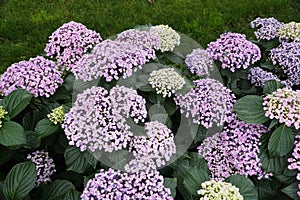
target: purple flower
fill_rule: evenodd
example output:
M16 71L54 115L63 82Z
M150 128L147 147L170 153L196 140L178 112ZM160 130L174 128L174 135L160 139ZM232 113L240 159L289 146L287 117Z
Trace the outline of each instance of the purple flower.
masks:
M253 84L258 87L263 87L265 83L266 82L270 80L275 80L279 82L281 82L279 78L274 74L271 72L266 71L258 67L254 67L249 70L248 78L251 82L251 84Z
M246 40L246 36L242 34L228 32L223 34L215 41L209 44L206 50L209 57L222 63L221 67L224 69L229 68L233 73L237 69L241 68L245 69L256 62L260 60L261 56L261 52L258 46Z
M48 60L41 56L36 56L38 57L32 58L28 61L22 61L11 65L3 74L0 79L0 92L7 96L11 92L16 89L21 88L31 93L36 97L41 96L49 97L49 96L54 94L59 85L63 83L63 79L61 77L61 72L56 69L56 65L52 60Z
M51 35L47 44L46 43L45 51L47 55L57 59L58 65L64 70L72 70L72 68L85 53L92 49L95 44L99 43L102 39L100 35L94 31L87 29L83 24L72 21L64 24L55 31Z
M254 28L258 28L257 31L254 32L257 39L271 40L277 37L278 37L278 32L280 29L284 24L285 23L280 22L274 18L273 17L269 18L259 18L259 17L257 18L251 22L251 27Z
M233 174L240 174L246 176L256 176L260 179L264 177L266 178L273 174L268 174L264 172L261 168L262 164L260 162L258 155L260 151L259 147L261 144L259 140L262 134L266 133L267 129L262 125L251 124L247 124L241 121L235 120L230 123L223 131L205 139L202 144L198 148L198 152L206 161L211 172L211 178L215 180L224 180L228 177Z
M33 152L32 153L27 155L27 159L32 161L35 164L37 173L36 187L40 185L42 183L46 183L51 181L51 180L50 176L54 174L56 172L55 167L55 165L53 159L49 157L48 152L46 152L43 150L39 151L38 149L37 151Z
M188 93L183 95L179 94L174 99L175 103L180 107L180 111L187 117L191 116L194 123L200 124L206 128L211 128L214 122L219 126L226 122L230 122L233 118L233 112L232 114L233 105L235 102L235 97L233 93L229 89L225 87L219 82L213 79L208 78L195 81L195 88L192 88Z
M292 155L292 157L288 159L288 161L290 164L288 167L288 169L293 170L297 170L298 172L297 176L297 180L300 180L300 135L296 135L295 138L294 149ZM298 184L298 187L299 189L297 193L299 197L300 195L300 184Z
M81 199L86 200L100 199L103 200L172 200L171 193L169 188L165 188L163 184L164 181L163 176L159 175L158 171L149 171L149 173L142 172L136 173L129 173L117 171L109 168L107 172L101 169L99 173L95 174L95 178L89 180L87 183L81 196Z

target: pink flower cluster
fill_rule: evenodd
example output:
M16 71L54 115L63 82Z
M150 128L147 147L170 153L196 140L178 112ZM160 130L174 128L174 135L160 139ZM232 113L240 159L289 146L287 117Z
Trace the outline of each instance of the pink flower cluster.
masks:
M288 159L288 161L290 164L288 167L288 169L293 170L297 170L298 172L297 177L296 177L299 182L300 178L300 135L296 135L295 138L294 149L292 155L292 157ZM298 184L299 191L297 193L299 197L300 195L300 184Z

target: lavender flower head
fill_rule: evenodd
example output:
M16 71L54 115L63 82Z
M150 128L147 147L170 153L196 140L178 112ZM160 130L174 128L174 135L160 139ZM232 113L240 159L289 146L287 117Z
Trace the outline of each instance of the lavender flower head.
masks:
M228 88L224 87L221 83L213 79L208 78L195 81L195 88L193 88L187 93L183 95L181 94L177 95L174 99L175 102L180 109L181 113L187 117L191 116L193 119L193 123L200 124L206 128L209 128L213 126L213 123L215 123L219 126L223 125L225 121L226 122L231 122L233 118L233 114L232 112L235 101L235 96Z
M171 193L169 188L165 188L163 184L164 181L162 176L156 171L152 171L148 173L128 173L124 172L116 171L110 168L108 171L100 170L100 172L95 175L95 178L89 180L87 183L81 196L81 200L90 200L94 199L109 200L154 200L172 200Z
M276 91L264 97L263 105L263 109L267 112L265 112L265 116L270 118L271 119L275 119L279 120L279 123L283 123L287 126L289 127L293 126L297 129L299 129L300 127L300 90L293 91L293 90L289 88L285 88L281 89L281 88Z
M186 57L185 63L187 67L192 73L197 75L198 76L209 77L209 71L212 71L214 68L214 64L213 60L209 58L207 52L204 50L199 48L193 50L192 53L188 54Z
M86 28L83 24L72 21L64 24L55 31L52 34L49 38L49 40L45 48L46 55L56 59L59 66L64 70L72 70L72 68L85 53L92 49L95 44L99 43L102 39L100 34Z
M222 63L221 67L224 69L229 68L233 73L237 69L241 68L246 69L252 64L260 60L261 56L261 52L258 46L252 43L247 40L245 35L241 34L228 32L223 34L215 41L209 44L206 50L209 57Z
M2 126L2 120L7 113L8 115L8 112L2 107L4 106L0 106L0 129Z
M175 50L173 49L180 44L180 36L177 32L167 25L156 25L158 26L153 26L150 28L150 32L158 35L160 39L160 48L158 49L162 52L171 51Z
M21 88L27 91L32 94L36 97L40 96L49 97L54 94L59 85L63 83L63 79L61 77L61 72L56 69L56 64L52 61L45 58L41 56L36 56L38 57L32 58L28 61L22 61L11 65L3 74L0 78L0 92L7 96L11 92L16 89Z
M242 195L240 193L238 188L230 183L219 181L209 180L211 181L206 181L201 184L202 189L198 190L197 193L203 196L199 199L202 200L211 200L215 199L226 200L242 200L244 199Z
M52 123L57 124L62 124L64 120L65 115L64 113L63 106L60 106L56 108L52 110L53 111L49 114L47 116Z
M103 77L109 82L113 80L117 80L123 75L124 78L131 76L133 72L140 68L144 64L152 59L156 58L155 52L149 48L143 48L140 46L131 44L130 42L125 42L115 41L108 39L95 46L90 54L85 54L82 58L77 64L74 68L73 72L76 79L81 79L84 81L91 81Z
M266 82L270 80L275 80L279 82L281 82L281 81L276 75L271 72L266 71L258 67L254 67L249 70L248 78L251 82L251 84L253 84L257 87L263 87L265 83Z
M46 183L51 181L51 175L52 175L56 172L55 167L55 165L53 160L50 156L49 158L48 152L46 152L43 150L38 150L34 152L31 152L33 153L27 155L27 159L32 161L35 164L37 173L36 187L40 185L42 183Z
M288 169L293 170L297 170L298 172L297 177L296 177L299 182L300 178L300 135L296 135L295 138L294 149L292 155L292 157L288 159L289 164ZM297 193L299 197L300 195L300 184L298 184L298 187L299 189Z
M146 116L145 100L144 100L132 89L116 86L118 87L112 89L110 94L103 87L93 87L84 91L78 95L74 104L69 113L65 114L65 119L62 125L70 145L74 145L84 151L88 149L93 152L98 149L110 152L121 149L126 147L130 141L133 134L130 130L129 126L126 122L126 118L132 117L135 122L143 121Z
M300 23L292 22L290 22L281 27L278 33L279 36L281 41L291 41L300 42Z
M156 93L158 94L162 94L164 98L165 97L167 96L169 97L176 92L176 91L181 89L185 83L185 80L176 72L174 68L164 68L166 69L155 70L157 71L152 71L150 75L149 82L152 87L156 89Z
M270 18L259 18L259 17L257 18L251 22L251 27L254 28L259 28L254 33L257 39L262 40L260 39L267 40L271 40L277 37L278 37L278 32L280 29L284 24L276 19L272 17Z
M205 139L202 144L198 148L198 153L207 161L208 167L211 172L211 178L215 180L224 180L230 176L234 174L238 174L246 176L258 176L259 179L263 178L267 178L273 174L268 174L264 172L261 168L262 164L260 162L258 155L260 153L259 146L261 145L260 140L261 135L267 132L267 129L263 125L247 124L241 121L235 120L225 127L223 131Z
M294 42L286 43L288 42L283 42L280 46L271 50L271 54L270 54L273 64L279 64L282 68L284 72L287 76L287 83L291 85L300 85L300 42Z
M176 153L176 146L174 141L174 137L171 131L167 126L156 121L152 121L154 122L149 122L145 123L145 128L147 136L134 136L130 144L129 151L133 152L134 157L139 159L143 158L152 159L155 163L158 168L166 164L170 160L172 155Z

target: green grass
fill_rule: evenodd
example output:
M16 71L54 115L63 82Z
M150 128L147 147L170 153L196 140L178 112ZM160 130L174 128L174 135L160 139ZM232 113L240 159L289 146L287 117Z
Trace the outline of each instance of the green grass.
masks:
M249 37L254 35L248 23L259 16L262 17L269 17L273 16L279 20L284 22L295 21L300 21L300 5L298 0L191 0L156 0L154 4L150 4L147 0L21 0L0 0L0 74L13 63L39 55L43 54L43 50L49 36L55 30L64 23L72 20L83 23L89 28L98 31L104 39L105 38L135 26L150 23L154 25L161 24L168 24L176 30L186 34L205 46L211 41L216 39L220 34L227 30L244 33Z

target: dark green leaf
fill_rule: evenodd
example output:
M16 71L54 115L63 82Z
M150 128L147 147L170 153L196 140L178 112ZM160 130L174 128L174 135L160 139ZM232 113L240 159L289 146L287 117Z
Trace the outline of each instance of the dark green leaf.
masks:
M15 155L16 151L10 150L10 149L5 147L1 145L0 146L0 150L1 154L0 159L0 165L2 165L8 161Z
M34 187L36 180L37 177L35 165L31 162L24 162L16 165L11 169L6 178L4 182L3 189L4 195L7 200L18 200L26 196Z
M31 148L38 148L40 145L41 140L37 136L35 133L36 132L31 131L27 131L25 132L26 138L26 142L27 140L26 144Z
M137 85L138 89L141 91L147 92L154 91L154 90L150 84L146 84L142 83L142 84Z
M6 121L8 122L3 122L2 126L0 129L0 144L1 144L8 147L10 146L14 146L24 144L26 143L26 137L22 126L19 124L15 122L11 121Z
M171 194L174 199L176 195L177 179L178 178L164 178L164 185L165 187L170 189L171 190Z
M73 74L69 74L65 79L63 85L66 89L68 91L72 91L73 89L74 81L75 83L75 78Z
M238 100L237 101L234 106L234 111L238 114L238 118L246 122L246 123L261 124L267 121L268 119L269 118L265 117L265 112L263 109L262 103L263 101L262 97L254 95L248 95L244 97L243 97Z
M75 190L69 190L66 194L64 198L64 200L80 200L81 198L80 197L81 193Z
M201 169L200 169L196 166L192 167L190 167L185 171L183 179L183 183L186 189L192 194L197 196L198 195L197 192L201 187L201 183L202 183L209 180L210 179L208 173Z
M41 137L41 139L50 135L54 133L59 129L59 125L56 125L49 120L50 119L45 118L45 119L40 120L37 124L35 128L35 132L40 139Z
M177 109L177 107L174 101L173 100L168 98L164 103L164 107L169 116L173 115L176 111Z
M70 190L75 190L75 189L74 185L70 182L65 180L57 180L53 182L50 185L44 189L41 200L59 200L64 199L67 194Z
M284 85L280 83L275 80L270 80L266 82L265 83L263 89L263 91L265 95L270 94L274 92L278 89L283 87Z
M34 131L35 128L37 123L43 118L43 114L40 112L35 110L33 111L32 111L28 113L26 113L26 114L23 118L22 123L22 127L23 125L24 129L30 131Z
M289 185L283 189L282 188L282 192L289 196L291 198L295 200L299 200L300 198L297 194L298 190L299 192L298 183L293 183Z

